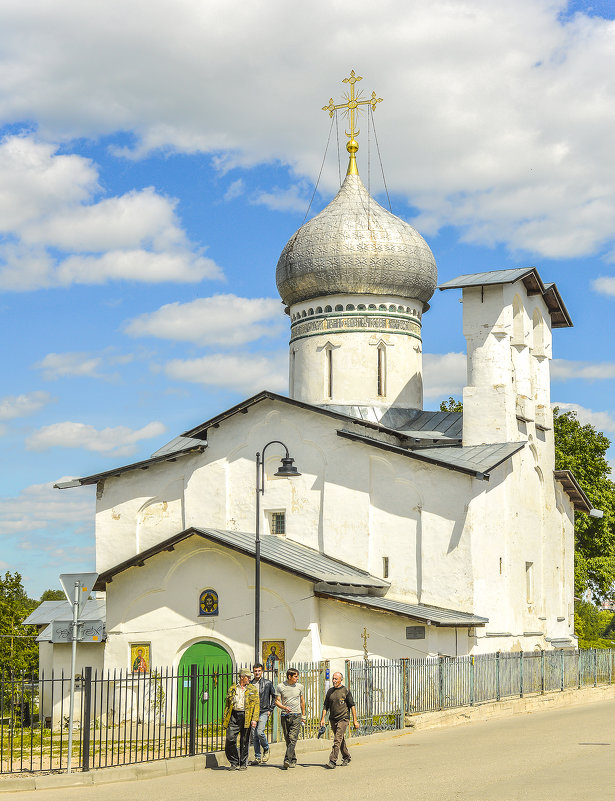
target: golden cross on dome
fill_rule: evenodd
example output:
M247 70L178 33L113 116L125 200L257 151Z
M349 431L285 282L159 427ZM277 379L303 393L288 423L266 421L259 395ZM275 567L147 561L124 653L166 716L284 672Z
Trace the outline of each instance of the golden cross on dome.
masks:
M350 92L345 93L346 103L335 104L333 98L330 98L329 105L323 107L323 110L329 111L330 117L333 117L334 112L340 109L344 109L350 121L350 131L344 131L349 138L347 145L347 149L350 154L350 161L347 174L358 174L356 163L355 155L358 149L358 144L355 138L360 133L360 129L355 129L356 116L361 112L360 105L370 105L374 111L377 103L382 102L383 99L377 97L374 91L369 99L361 99L362 93L360 90L355 96L355 85L358 81L362 80L362 76L355 75L355 71L351 70L350 76L342 81L350 84Z

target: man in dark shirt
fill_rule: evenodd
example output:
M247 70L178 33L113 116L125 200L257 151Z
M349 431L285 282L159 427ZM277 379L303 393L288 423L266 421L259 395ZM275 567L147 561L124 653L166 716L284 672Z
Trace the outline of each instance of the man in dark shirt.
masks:
M260 662L253 665L253 673L254 677L251 683L257 687L259 692L260 712L257 727L253 730L254 760L253 764L258 765L268 762L269 756L269 745L265 731L267 722L275 705L275 693L272 682L263 675L263 666Z
M326 712L329 711L329 721L334 737L333 745L327 766L332 769L336 767L338 756L341 750L343 767L350 763L351 757L345 741L345 733L350 720L350 713L352 713L354 727L358 730L359 724L357 719L355 703L351 693L342 683L343 678L341 673L335 672L332 678L333 685L328 691L325 697L320 726L324 727Z

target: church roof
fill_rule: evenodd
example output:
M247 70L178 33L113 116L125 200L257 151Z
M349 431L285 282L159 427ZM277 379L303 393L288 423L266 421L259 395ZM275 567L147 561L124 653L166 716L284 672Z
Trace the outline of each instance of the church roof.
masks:
M261 561L314 582L351 587L379 590L385 590L391 585L387 581L293 541L270 535L266 535L261 538ZM141 567L150 558L164 551L171 551L179 543L191 537L196 536L215 542L249 556L255 556L255 534L251 533L212 529L204 529L192 527L171 537L101 573L93 589L102 590L117 575L132 567Z
M54 488L64 489L93 484L110 477L116 477L126 472L140 469L144 470L154 464L167 461L175 461L178 457L193 453L199 453L205 450L207 443L202 440L196 440L180 436L175 438L159 449L148 459L122 466L117 467L110 470L88 476L54 484Z
M555 283L544 284L536 268L530 267L481 272L472 274L464 274L442 284L437 288L441 290L470 287L514 283L519 280L523 282L529 295L541 294L551 316L551 324L553 328L573 327L573 323Z
M554 470L554 476L556 480L560 482L571 500L575 510L589 513L593 509L592 504L578 482L572 471L564 469L565 470Z
M189 454L203 451L207 446L207 430L216 427L237 414L246 414L252 406L266 400L271 400L330 417L346 425L350 423L362 426L375 436L365 436L343 427L337 431L338 435L403 454L448 469L456 470L487 479L488 473L523 447L525 442L501 443L476 446L462 446L462 413L399 408L382 409L377 407L327 404L320 406L297 400L265 390L185 432L158 450L148 459L115 468L96 474L55 484L56 488L63 489L87 485L134 470L146 470L153 464L170 461ZM396 445L377 438L378 434L399 437Z
M397 601L383 597L377 597L365 595L354 595L316 590L316 596L330 598L338 601L378 610L426 622L436 626L454 627L459 626L483 626L489 622L488 618L478 616L471 613L463 612L420 604L411 604Z
M336 431L339 436L422 461L453 470L471 475L482 480L488 480L490 472L511 457L525 446L526 441L507 443L502 443L468 446L418 448L406 447L373 437L363 435L344 429Z
M348 174L335 198L317 215L301 227L288 241L278 261L276 279L279 293L287 306L312 298L335 294L391 295L414 299L427 303L435 290L438 270L432 252L423 238L413 227L378 204L369 194L358 174Z
M45 626L40 632L35 641L39 642L51 641L51 624L54 620L71 621L73 613L71 605L65 600L43 601L23 622L28 625ZM106 600L102 598L88 598L78 619L87 621L106 621Z

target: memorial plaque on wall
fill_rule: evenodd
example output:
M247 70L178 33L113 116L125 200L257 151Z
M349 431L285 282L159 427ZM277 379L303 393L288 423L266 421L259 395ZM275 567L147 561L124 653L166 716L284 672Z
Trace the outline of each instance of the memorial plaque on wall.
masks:
M406 629L406 639L425 639L425 626L407 626Z

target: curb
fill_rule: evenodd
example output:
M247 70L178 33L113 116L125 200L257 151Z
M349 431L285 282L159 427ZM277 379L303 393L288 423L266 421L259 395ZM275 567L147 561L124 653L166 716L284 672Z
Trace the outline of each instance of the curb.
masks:
M455 726L478 721L486 721L553 709L558 709L615 699L615 684L596 687L577 689L544 695L510 699L482 704L477 706L406 715L406 729L385 731L359 737L354 736L348 737L348 746L352 748L369 742L377 742L409 736L418 731ZM13 792L97 785L120 782L134 781L229 766L223 751L191 756L183 756L149 762L94 769L88 772L64 773L51 773L39 776L5 775L0 777L0 794ZM298 742L299 754L330 751L331 740L305 739ZM271 756L282 761L285 748L283 743L272 743Z

